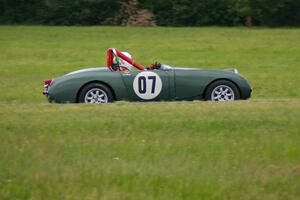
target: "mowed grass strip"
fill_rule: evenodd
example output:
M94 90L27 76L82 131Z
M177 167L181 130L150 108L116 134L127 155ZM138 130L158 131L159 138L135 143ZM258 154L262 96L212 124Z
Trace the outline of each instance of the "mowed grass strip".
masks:
M300 102L295 100L286 102L266 101L243 102L219 104L202 102L162 103L129 103L121 102L104 106L36 104L0 104L0 111L0 199L298 199L300 184L300 128L299 124L300 114Z

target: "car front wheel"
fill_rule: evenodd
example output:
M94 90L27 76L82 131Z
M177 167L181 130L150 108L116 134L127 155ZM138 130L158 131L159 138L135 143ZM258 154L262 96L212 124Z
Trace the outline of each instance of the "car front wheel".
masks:
M240 99L240 94L239 90L235 84L227 80L219 80L214 82L210 85L208 87L205 94L205 100L212 101L232 101Z
M79 96L79 103L93 104L97 104L108 103L113 101L113 97L112 93L108 87L104 85L99 83L92 83L90 84L89 84L82 89Z

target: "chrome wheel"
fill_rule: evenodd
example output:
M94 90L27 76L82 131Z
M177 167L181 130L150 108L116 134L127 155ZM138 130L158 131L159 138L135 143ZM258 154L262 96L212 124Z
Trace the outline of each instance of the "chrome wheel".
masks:
M84 98L84 102L86 103L93 104L108 103L108 97L105 91L99 88L93 88L89 90L86 94Z
M231 87L230 87L226 85L220 85L213 89L213 90L211 94L211 100L214 101L233 101L235 98L234 92Z

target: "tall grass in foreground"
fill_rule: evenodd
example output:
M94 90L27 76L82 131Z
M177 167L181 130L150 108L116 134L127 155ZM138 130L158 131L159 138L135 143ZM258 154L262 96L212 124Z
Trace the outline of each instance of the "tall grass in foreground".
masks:
M244 102L223 104L201 103L152 103L148 104L136 103L119 103L105 106L25 104L17 105L0 105L1 126L0 143L0 199L286 199L298 199L300 183L300 154L299 101L286 102Z

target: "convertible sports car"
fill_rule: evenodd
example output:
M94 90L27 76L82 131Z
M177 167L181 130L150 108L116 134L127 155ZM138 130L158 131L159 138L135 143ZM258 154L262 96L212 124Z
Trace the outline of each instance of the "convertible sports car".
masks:
M80 70L72 72L60 77L50 80L45 80L43 94L48 98L49 102L64 103L107 103L120 100L137 101L162 101L185 100L200 100L223 101L230 101L250 98L252 90L247 80L239 74L236 69L216 70L211 70L173 67L163 64L156 63L149 66L145 67L134 61L129 53L125 52L121 52L113 48L109 48L107 52L107 67L99 67Z

